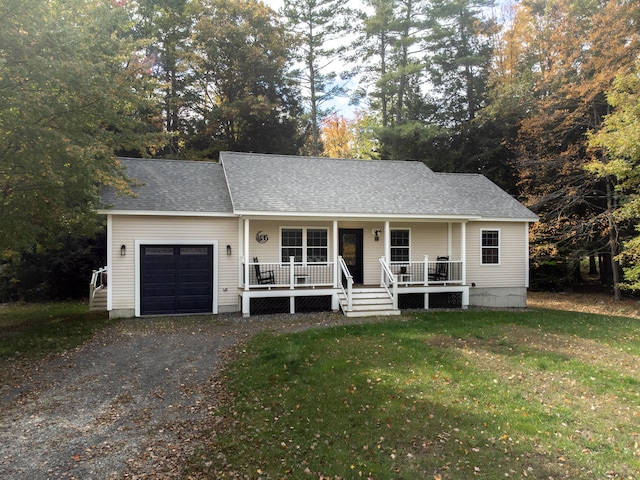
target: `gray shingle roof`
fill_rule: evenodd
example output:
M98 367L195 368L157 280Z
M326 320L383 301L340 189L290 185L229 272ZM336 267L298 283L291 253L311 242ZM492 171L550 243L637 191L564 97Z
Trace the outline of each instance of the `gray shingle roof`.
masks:
M159 212L231 213L233 211L225 178L220 164L209 162L196 162L168 160L121 158L121 164L126 167L126 175L141 185L132 189L138 196L116 195L112 188L106 188L102 194L102 202L114 210L125 210Z
M486 218L520 219L532 221L537 221L539 217L498 186L483 175L475 174L436 173L456 195L456 202L459 209Z
M103 190L102 200L111 210L143 212L177 212L203 214L241 214L250 213L270 215L365 216L452 217L537 221L537 216L482 175L435 173L420 162L358 160L221 152L221 163L123 158L121 162L127 169L125 174L142 185L133 188L136 197L116 195L112 188Z
M434 173L421 162L355 160L223 152L220 156L230 190L235 213L253 212L269 214L286 213L340 215L474 216L506 219L537 220L537 216L483 176L472 174L446 174Z

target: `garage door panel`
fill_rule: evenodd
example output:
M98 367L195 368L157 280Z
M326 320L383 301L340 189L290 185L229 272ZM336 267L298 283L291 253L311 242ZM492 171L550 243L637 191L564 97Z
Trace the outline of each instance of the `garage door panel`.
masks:
M202 285L207 285L205 286L210 287L211 283L207 274L206 276L196 277L198 278L188 277L184 277L179 279L176 284L178 288L182 290L187 289L192 287L196 288Z
M211 306L209 302L203 301L196 301L188 299L182 299L178 301L178 307L176 313L207 313L211 312Z
M208 283L203 285L193 285L188 288L181 286L178 287L178 296L183 297L207 296L208 297L211 293Z
M163 268L169 270L175 270L175 260L173 257L159 256L146 256L145 259L147 265L155 269L161 269Z
M166 314L167 311L174 309L175 301L175 297L161 297L163 298L150 299L142 303L142 311L147 315L155 315Z
M154 285L147 285L143 290L143 298L148 299L159 297L171 297L175 296L176 290L174 283L170 285L162 284L158 284Z
M149 285L156 284L176 284L176 280L175 271L159 271L154 274L153 277L147 277L147 281L145 283Z
M213 246L154 246L141 246L141 314L203 313L211 312L213 299Z

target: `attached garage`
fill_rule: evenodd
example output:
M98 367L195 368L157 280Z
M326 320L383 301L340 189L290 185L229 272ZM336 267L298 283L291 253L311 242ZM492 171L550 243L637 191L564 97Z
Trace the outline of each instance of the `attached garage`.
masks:
M202 313L209 313L213 311L214 274L213 245L140 245L140 315L156 315Z

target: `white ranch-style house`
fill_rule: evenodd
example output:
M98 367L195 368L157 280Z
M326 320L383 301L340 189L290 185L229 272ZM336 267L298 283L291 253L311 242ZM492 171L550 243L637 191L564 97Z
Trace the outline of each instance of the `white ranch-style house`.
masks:
M106 307L113 318L150 315L241 312L245 316L266 312L341 311L350 316L397 314L409 308L525 307L529 274L528 226L538 217L482 175L437 173L419 162L359 160L222 152L219 163L122 158L128 176L136 181L135 196L117 195L109 188L103 192L104 208L98 211L107 217L107 265L93 274L92 301L106 296Z

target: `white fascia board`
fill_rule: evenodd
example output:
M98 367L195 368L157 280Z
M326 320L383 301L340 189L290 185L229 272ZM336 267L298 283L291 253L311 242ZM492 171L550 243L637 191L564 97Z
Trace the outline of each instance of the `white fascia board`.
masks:
M279 212L263 212L241 211L234 212L241 217L255 220L259 219L282 220L300 219L331 220L339 219L342 220L395 220L399 221L408 220L441 221L460 221L481 220L480 216L460 215L431 215L409 214L359 213L319 213L297 212L293 213Z
M199 212L177 211L160 211L138 210L122 210L98 209L97 214L114 215L137 216L176 216L195 217L221 217L230 218L237 217L237 215L233 213L211 212Z
M537 218L512 218L490 217L475 217L470 221L493 222L503 222L518 223L525 222L529 223L530 222L534 223L540 220Z

